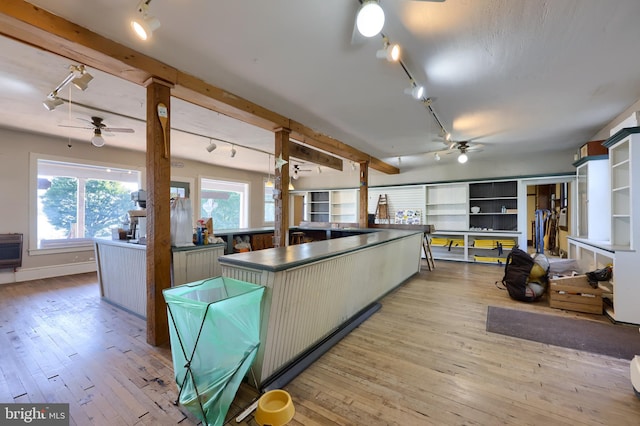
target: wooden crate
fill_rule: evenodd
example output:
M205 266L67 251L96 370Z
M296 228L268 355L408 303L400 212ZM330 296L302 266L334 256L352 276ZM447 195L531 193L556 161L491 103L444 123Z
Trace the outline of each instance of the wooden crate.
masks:
M602 294L603 290L599 288L594 289L589 284L585 274L572 277L555 278L550 280L549 292L550 298L550 307L586 313L602 314L603 310Z

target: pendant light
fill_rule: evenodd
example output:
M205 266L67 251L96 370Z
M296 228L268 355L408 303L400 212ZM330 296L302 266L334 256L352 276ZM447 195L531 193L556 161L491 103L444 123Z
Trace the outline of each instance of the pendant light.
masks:
M269 153L268 162L268 179L265 184L266 187L271 188L275 185L271 179L270 173L271 165L271 157Z

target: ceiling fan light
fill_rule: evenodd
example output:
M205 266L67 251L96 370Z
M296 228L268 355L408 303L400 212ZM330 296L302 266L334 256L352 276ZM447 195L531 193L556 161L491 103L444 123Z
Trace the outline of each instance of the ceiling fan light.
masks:
M373 37L380 33L384 25L385 19L384 11L376 0L365 0L362 4L357 14L356 21L356 26L359 32L365 37Z
M466 153L462 152L458 157L458 162L462 164L466 163L468 161L468 157Z
M64 103L62 99L56 96L48 96L43 103L43 105L47 110L52 111L57 107L63 104Z
M214 151L217 147L217 146L212 140L209 145L206 148L206 150L210 153Z
M101 130L99 129L95 129L94 134L94 135L91 140L92 145L96 147L100 147L104 146L105 142L105 141L101 134Z

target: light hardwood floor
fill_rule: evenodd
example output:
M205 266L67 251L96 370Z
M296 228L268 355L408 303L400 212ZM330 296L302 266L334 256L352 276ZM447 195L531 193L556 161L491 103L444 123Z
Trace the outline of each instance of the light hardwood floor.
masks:
M285 387L292 397L297 412L291 425L528 425L640 425L640 399L636 398L629 380L629 361L494 334L485 332L487 306L494 305L607 322L604 317L549 309L547 301L529 305L513 301L493 283L504 275L502 267L438 261L434 272L426 269L383 299L380 310ZM196 425L199 421L183 407L173 406L177 394L169 349L152 347L145 343L145 322L100 300L95 274L79 275L0 286L0 402L69 402L74 425ZM228 424L237 424L233 417L256 396L251 389L243 384L230 411ZM251 416L241 424L256 425Z

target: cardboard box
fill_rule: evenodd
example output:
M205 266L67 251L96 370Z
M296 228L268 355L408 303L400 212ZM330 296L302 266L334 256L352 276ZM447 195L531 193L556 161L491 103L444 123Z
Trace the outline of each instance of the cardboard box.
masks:
M602 314L603 310L603 305L602 296L603 290L599 288L591 288L585 275L578 275L571 277L554 278L550 280L549 290L550 300L550 307L586 313Z
M601 144L605 141L603 140L588 142L581 146L579 153L579 157L580 159L584 158L588 156L607 155L608 153L608 148L607 148Z

